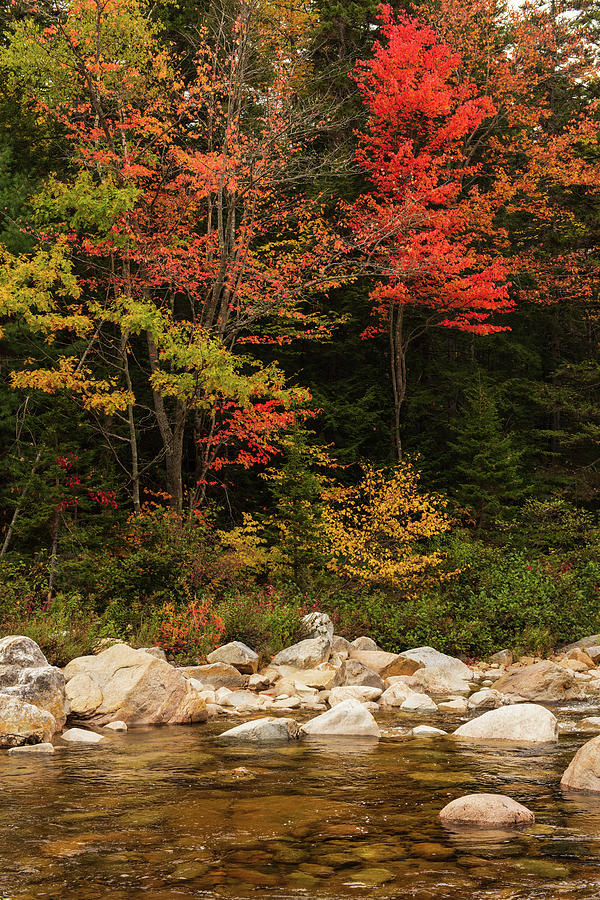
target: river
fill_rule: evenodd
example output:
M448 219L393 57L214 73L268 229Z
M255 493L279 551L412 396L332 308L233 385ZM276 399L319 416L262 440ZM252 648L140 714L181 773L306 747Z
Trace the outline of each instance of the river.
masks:
M231 724L222 722L190 727L134 729L91 747L58 745L54 756L20 757L0 756L0 825L1 845L0 897L4 900L117 900L197 898L405 898L445 900L464 898L600 898L600 797L561 793L559 779L576 749L591 735L562 734L558 746L524 750L463 746L443 738L408 739L392 732L377 743L355 741L303 742L265 748L220 746L214 737ZM452 798L475 791L505 792L536 813L536 825L523 832L446 831L437 821L437 813ZM381 724L396 727L401 717L389 715ZM570 711L561 720L576 719L582 712Z

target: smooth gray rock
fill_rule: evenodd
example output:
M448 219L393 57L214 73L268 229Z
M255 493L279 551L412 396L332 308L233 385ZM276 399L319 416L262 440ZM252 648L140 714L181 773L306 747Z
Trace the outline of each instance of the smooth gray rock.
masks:
M457 658L444 654L432 647L426 646L403 651L400 656L420 661L426 667L434 667L437 669L448 669L464 680L469 681L472 679L472 672L467 665Z
M35 754L47 755L55 753L54 746L49 742L44 742L36 744L16 746L8 749L8 754L12 756Z
M336 674L332 686L363 685L377 688L384 690L385 684L380 675L365 666L357 660L353 659L348 659L343 661Z
M279 652L272 660L272 664L276 666L291 666L303 669L309 669L315 667L328 660L331 652L331 641L325 638L320 637L303 640Z
M0 694L10 696L36 706L50 713L56 721L56 730L62 728L66 720L65 678L59 669L50 665L38 645L26 636L8 636L0 641Z
M379 650L378 646L374 640L369 637L365 636L361 636L351 641L351 647L357 650L362 651L375 651Z
M523 703L490 710L462 725L454 733L455 737L471 741L494 742L508 742L524 744L535 743L555 743L558 739L558 725L556 717L546 708L537 704Z
M238 641L233 641L229 643L217 648L207 656L208 663L214 663L221 662L232 666L243 674L252 675L257 672L259 664L259 656L254 650L242 642Z
M300 731L302 735L317 737L318 736L345 736L379 738L380 730L373 716L360 701L353 699L347 699L322 714L302 725Z
M600 793L600 735L586 742L577 752L561 778L561 788L592 793Z
M231 729L221 734L218 739L222 741L227 741L245 743L265 743L284 742L295 740L299 734L298 724L292 718L265 717L246 722Z
M98 743L105 739L104 736L89 730L78 728L70 728L61 735L61 738L65 741L75 743L86 743L93 744Z
M491 828L514 827L533 825L535 821L535 815L524 806L507 796L499 794L478 793L464 796L453 800L443 808L439 815L440 820L444 825L475 826Z

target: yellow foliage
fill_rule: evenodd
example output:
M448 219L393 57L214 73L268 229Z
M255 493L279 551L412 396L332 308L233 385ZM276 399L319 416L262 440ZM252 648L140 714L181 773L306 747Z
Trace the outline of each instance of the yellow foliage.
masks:
M266 562L265 539L260 535L261 526L248 514L243 515L243 524L228 531L219 531L218 535L221 545L225 551L225 556L235 562L236 571L246 571L257 572L264 568Z
M412 596L434 573L437 578L448 577L439 571L444 555L439 551L426 549L422 543L446 531L450 525L443 498L419 490L419 475L410 463L404 462L388 473L366 467L361 483L352 487L337 487L327 492L322 513L322 525L330 559L327 567L340 575L368 583L385 583L401 590L406 597Z

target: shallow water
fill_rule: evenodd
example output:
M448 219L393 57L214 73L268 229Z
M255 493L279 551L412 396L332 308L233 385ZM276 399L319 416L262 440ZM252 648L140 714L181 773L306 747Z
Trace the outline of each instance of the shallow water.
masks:
M61 745L53 756L23 759L0 754L1 900L95 898L171 900L178 898L399 898L503 898L600 898L600 797L563 794L558 786L561 774L577 748L593 735L564 734L557 747L526 750L474 748L441 738L408 739L392 735L379 742L298 743L270 748L220 747L213 737L233 724L222 722L199 726L130 730L89 748ZM447 831L437 823L437 813L450 799L474 791L505 792L536 813L536 826L524 832ZM402 724L399 714L380 723L389 726ZM251 774L235 774L237 767L245 767Z

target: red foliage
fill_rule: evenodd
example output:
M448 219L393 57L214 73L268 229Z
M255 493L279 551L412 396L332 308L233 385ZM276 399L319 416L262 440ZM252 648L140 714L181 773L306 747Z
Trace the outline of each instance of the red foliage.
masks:
M487 258L482 249L475 247L477 240L485 247L485 235L478 234L471 212L477 205L478 193L471 181L478 171L468 158L468 140L494 109L490 99L476 95L475 84L457 77L460 59L427 25L402 15L395 19L389 5L379 7L384 43L375 43L373 59L359 63L353 75L369 114L366 130L359 135L358 161L370 180L371 190L347 211L356 246L367 255L371 268L383 277L372 293L379 329L388 321L390 306L418 306L432 312L427 323L485 334L502 329L490 321L491 314L511 310L502 260Z

